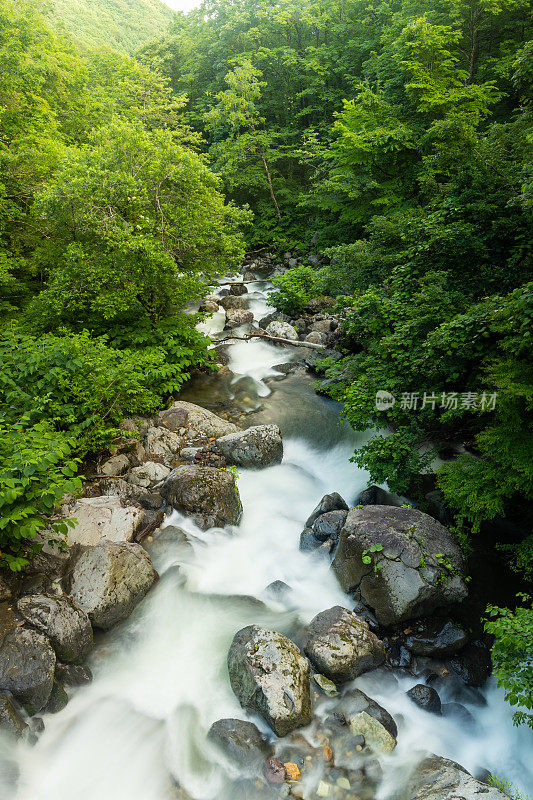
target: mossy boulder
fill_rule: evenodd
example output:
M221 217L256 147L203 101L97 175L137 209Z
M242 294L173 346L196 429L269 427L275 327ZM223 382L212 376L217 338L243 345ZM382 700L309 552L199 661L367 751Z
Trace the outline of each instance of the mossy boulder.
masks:
M228 524L237 525L242 518L242 507L234 476L231 472L209 467L183 465L172 471L160 489L161 494L171 506L184 514L193 518L194 522L203 530L215 527L223 527Z

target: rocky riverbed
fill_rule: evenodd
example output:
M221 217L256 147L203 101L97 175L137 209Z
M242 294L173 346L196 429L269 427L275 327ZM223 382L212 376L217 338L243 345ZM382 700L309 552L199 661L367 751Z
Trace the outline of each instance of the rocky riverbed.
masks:
M503 775L526 789L531 786L531 732L512 728L511 713L490 680L490 651L463 622L468 593L463 557L446 525L378 487L366 489L366 475L348 462L358 436L339 420L338 405L315 394L308 373L318 350L245 338L254 332L334 349L336 324L326 305L295 322L272 315L265 302L271 261L263 259L247 266L243 282L221 288L205 303L212 316L207 326L222 361L218 376L193 380L179 399L152 419L127 419L115 452L98 464L82 498L64 498L64 513L76 519L65 554L47 544L30 571L0 583L0 790L8 800L93 800L184 800L297 797L306 799L469 798L481 793L490 800L506 797L486 782L490 772Z

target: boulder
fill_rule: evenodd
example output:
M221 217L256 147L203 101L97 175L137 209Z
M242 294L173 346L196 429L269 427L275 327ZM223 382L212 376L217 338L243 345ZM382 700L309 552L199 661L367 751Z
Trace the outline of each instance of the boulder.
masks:
M46 712L53 714L58 713L64 709L68 703L68 696L64 688L58 680L54 679L51 695L46 706Z
M220 305L227 311L231 309L248 309L248 298L244 296L237 296L233 294L229 294L220 299Z
M441 703L440 698L436 690L432 687L421 684L417 684L409 690L406 694L417 706L426 711L437 715L441 715Z
M306 527L312 527L317 519L322 515L330 511L343 510L348 511L348 506L341 496L335 492L324 496L306 521Z
M176 401L172 405L164 414L169 414L186 413L189 425L209 438L217 438L239 430L238 426L220 417L208 410L192 403L184 401Z
M5 732L11 736L17 738L22 737L28 730L28 726L24 719L22 711L9 693L0 693L0 731Z
M416 655L430 657L437 659L453 655L463 648L467 644L468 636L465 630L451 619L438 618L433 618L417 620L410 624L404 643L408 650Z
M320 548L323 542L317 538L311 528L305 528L302 532L300 536L299 547L300 551L305 552L311 552Z
M10 692L23 705L30 714L34 714L43 709L48 701L52 690L56 660L56 656L47 638L36 631L22 627L18 627L3 638L0 648L0 692Z
M364 711L370 716L374 717L389 733L395 739L398 733L397 726L395 721L388 711L362 691L355 688L343 694L340 704L340 707L348 718L352 717Z
M16 605L19 613L29 624L48 637L56 653L57 658L66 663L74 663L83 660L92 647L93 635L91 624L88 615L67 596L57 597L46 594L35 594L21 598Z
M325 541L329 539L336 543L338 541L348 513L346 510L336 510L326 512L317 518L313 524L312 529L315 536L321 541Z
M366 744L374 753L387 753L392 751L396 745L396 740L377 719L363 711L350 718L350 729L352 734L356 736L363 736Z
M144 521L144 511L133 506L123 507L120 498L116 495L106 495L102 496L82 498L77 501L71 511L71 516L77 521L74 528L69 529L67 537L69 545L94 546L103 541L116 542L130 542Z
M167 478L171 471L168 467L157 462L148 461L139 466L132 469L128 477L128 481L134 485L143 488L148 488L162 481Z
M336 683L344 683L382 664L385 660L385 652L383 644L369 629L367 624L350 611L338 605L319 614L311 621L307 633L305 651L316 670Z
M258 324L260 328L266 330L269 324L274 321L281 322L291 322L291 318L287 315L280 312L273 312L269 314L262 317Z
M131 505L140 503L140 499L144 493L143 489L132 484L123 478L103 478L98 483L98 489L101 496L115 496L119 498L124 507Z
M247 286L243 283L234 283L230 285L230 294L237 296L241 296L247 294L248 292Z
M167 428L169 430L175 432L187 427L188 421L188 410L177 404L173 404L169 408L162 411L157 415L156 421L158 426Z
M282 338L293 341L298 340L298 334L295 328L287 322L273 321L268 324L265 333L270 336Z
M294 643L279 633L256 626L248 626L235 635L228 654L228 667L231 686L240 703L245 709L262 717L278 736L284 736L294 729L307 725L311 719L311 703L309 679L310 673L308 662Z
M232 763L236 764L250 776L255 776L259 774L266 759L272 755L272 747L253 722L236 719L221 719L212 724L208 734L208 739L216 745Z
M236 309L231 309L227 311L226 327L232 329L240 326L244 324L252 323L254 319L253 311L238 308Z
M315 344L326 345L327 337L325 333L318 331L312 331L305 336L305 341L309 343Z
M90 668L85 665L63 664L56 662L55 676L63 686L77 687L89 684L93 678Z
M209 467L183 465L172 471L160 489L161 494L174 508L191 517L203 531L213 527L223 527L228 524L237 525L242 518L242 507L234 476L231 472Z
M71 577L71 597L89 616L94 627L106 630L128 617L153 584L156 577L150 558L146 551L138 544L105 542L83 551L73 566Z
M385 626L430 613L438 607L464 600L468 594L462 575L464 564L463 556L451 533L433 518L414 509L388 506L367 506L361 509L351 509L341 532L332 567L343 589L354 593L375 611L378 621Z
M163 460L170 461L173 457L183 447L183 440L178 434L163 427L151 427L146 434L144 444L147 455L156 456L161 456Z
M471 687L482 687L492 672L492 664L490 651L483 642L476 641L469 644L453 657L446 661L446 667L452 672L459 677L464 684Z
M310 327L311 331L319 332L325 334L329 333L332 329L332 321L330 317L326 319L318 320L312 323L311 323Z
M227 463L248 468L262 468L281 463L283 456L283 444L280 429L276 424L254 426L242 431L231 433L217 439L216 444L218 449L224 456Z
M202 303L200 307L200 311L205 311L211 314L218 312L219 305L218 298L216 299L206 298Z
M109 459L102 465L101 470L102 473L107 476L119 476L125 473L128 469L130 465L128 457L124 454L117 454Z
M376 485L371 485L359 493L357 497L354 505L387 505L400 507L404 504L404 500L398 495L391 493L384 489Z
M415 770L406 784L402 793L402 800L478 800L480 796L485 800L508 800L506 795L495 787L477 780L473 777L461 766L455 762L436 755L432 755L421 762Z

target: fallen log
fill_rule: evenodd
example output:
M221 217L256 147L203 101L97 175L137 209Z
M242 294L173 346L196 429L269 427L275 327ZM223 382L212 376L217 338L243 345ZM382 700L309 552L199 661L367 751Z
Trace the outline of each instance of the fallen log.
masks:
M321 344L288 339L281 337L272 336L265 333L252 333L242 336L230 335L225 337L223 341L230 339L242 340L247 341L253 338L261 338L278 343L287 344L293 346L297 346L308 347L314 349L327 349L325 345Z

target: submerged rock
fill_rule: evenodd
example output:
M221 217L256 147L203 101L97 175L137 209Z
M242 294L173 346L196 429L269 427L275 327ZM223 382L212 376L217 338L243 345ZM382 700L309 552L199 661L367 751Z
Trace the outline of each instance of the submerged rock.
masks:
M353 735L360 735L364 737L365 743L370 749L376 753L384 753L391 752L396 746L396 740L378 720L363 710L350 719L350 729Z
M128 617L153 584L156 577L149 555L140 545L127 543L118 544L107 542L85 550L75 562L71 577L71 597L88 614L94 627L106 630Z
M43 709L48 701L52 690L56 660L55 654L47 638L43 634L22 627L18 627L5 636L0 646L0 692L10 692L25 707L29 714L33 714Z
M57 597L44 594L36 594L21 598L17 604L17 608L22 617L31 625L49 638L58 658L63 662L68 663L81 661L88 653L92 646L93 640L93 634L90 620L86 612L77 606L69 596Z
M383 644L369 629L366 623L360 619L352 612L338 605L330 609L320 613L313 619L308 628L305 652L318 671L336 683L347 682L385 662L385 652Z
M253 722L236 719L221 719L212 724L207 737L224 753L229 760L236 764L249 775L258 775L266 759L272 755L272 747Z
M468 594L462 575L464 564L463 556L451 533L433 518L414 509L388 506L367 506L361 509L351 508L341 533L332 566L343 589L348 592L355 591L358 596L375 611L378 622L387 625L432 612L435 608L464 600Z
M217 448L224 456L227 463L248 468L262 468L281 463L283 456L283 444L280 429L276 424L252 426L244 431L232 433L217 439Z
M389 732L392 737L396 738L398 733L396 723L394 719L388 711L362 691L355 688L343 693L339 706L348 718L349 718L363 711L374 718Z
M242 507L234 476L231 472L210 467L206 467L183 465L172 471L160 489L160 493L174 508L191 517L202 530L229 525L238 525L242 516Z
M294 729L307 725L311 719L311 704L309 678L310 674L309 665L297 646L282 634L256 626L248 626L235 635L228 654L228 666L231 686L241 705L247 710L260 715L278 736L284 736Z
M507 796L498 789L488 784L482 783L474 778L461 766L455 762L433 755L421 761L409 780L402 795L404 800L476 800L481 796L486 800L506 800Z

